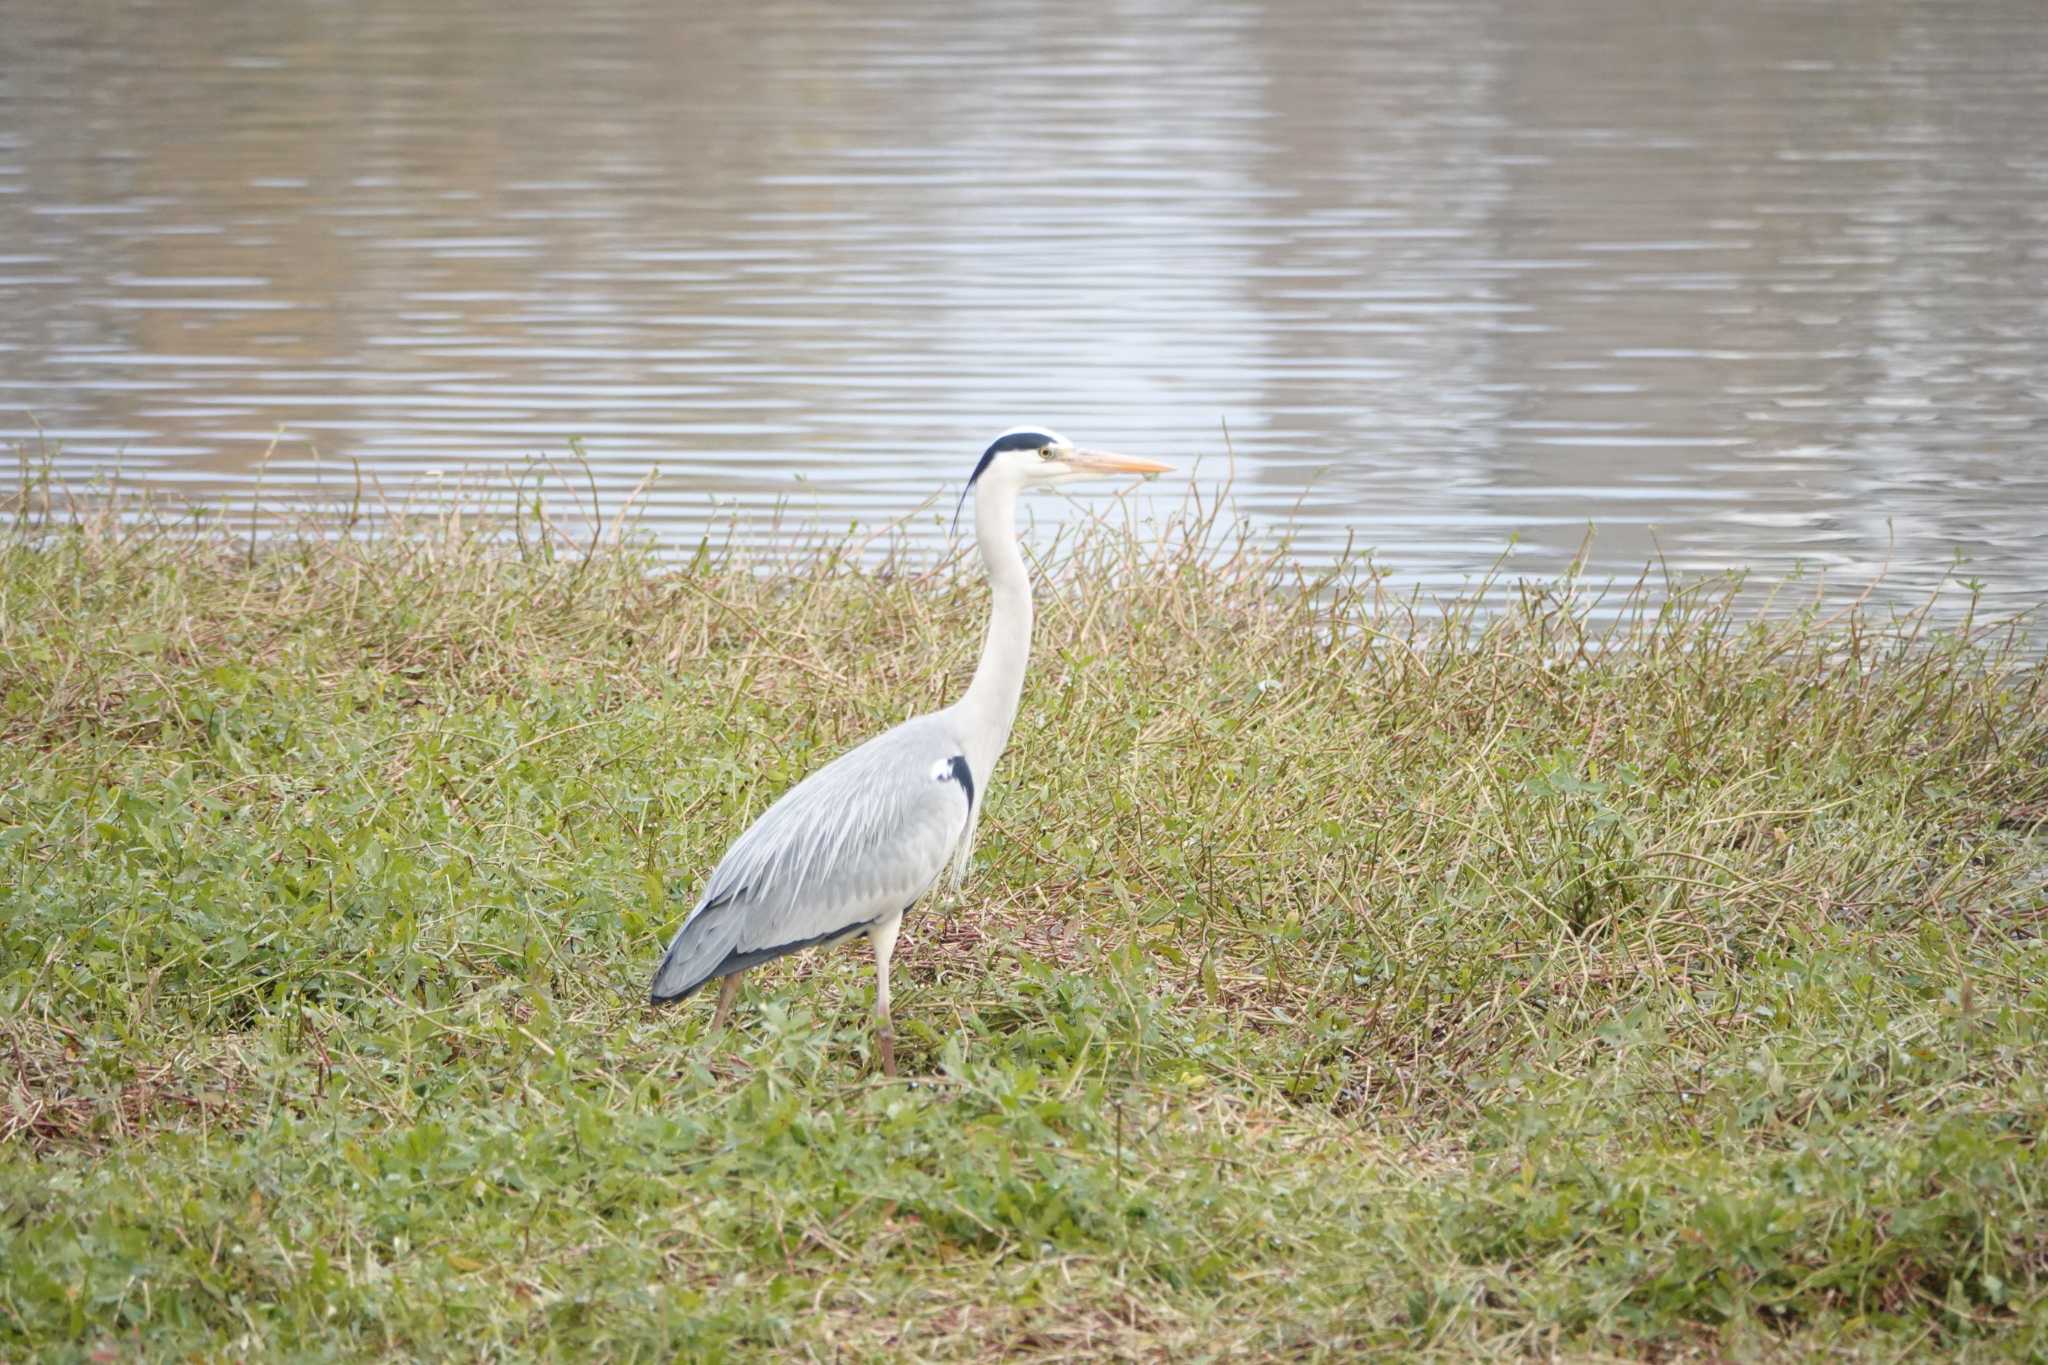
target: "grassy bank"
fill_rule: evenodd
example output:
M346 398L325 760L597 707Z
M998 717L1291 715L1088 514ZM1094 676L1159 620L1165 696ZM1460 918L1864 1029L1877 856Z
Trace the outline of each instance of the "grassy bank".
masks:
M898 1046L916 1087L870 1074L866 950L806 954L755 974L729 1037L707 1039L708 1001L654 1013L640 1002L659 944L726 841L781 788L853 741L964 686L985 607L972 569L854 568L827 552L766 576L720 552L662 571L631 554L499 550L456 526L374 539L300 538L256 556L210 537L96 527L0 548L0 1357L693 1355L1302 1357L1365 1348L1630 1356L1943 1353L1987 1359L2048 1350L2048 777L2048 690L2037 659L1994 638L1848 616L1754 621L1713 591L1611 598L1536 592L1487 622L1445 621L1381 600L1356 570L1312 587L1217 533L1099 534L1065 550L1044 590L1033 675L968 886L909 922L896 964Z

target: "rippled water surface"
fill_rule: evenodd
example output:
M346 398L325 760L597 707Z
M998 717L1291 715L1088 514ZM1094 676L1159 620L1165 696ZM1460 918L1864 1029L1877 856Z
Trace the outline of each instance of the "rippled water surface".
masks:
M564 452L578 437L611 501L656 467L649 524L677 543L733 516L759 531L779 503L832 524L893 518L960 480L990 433L1025 418L1222 478L1228 422L1240 503L1324 556L1355 536L1403 582L1452 589L1513 545L1512 574L1555 573L1594 525L1596 572L1753 566L1766 581L1801 567L1857 591L1890 560L1884 593L1906 598L1973 574L2007 607L2048 597L2048 12L2038 0L1652 5L1635 0L1439 3L657 3L11 0L0 23L0 440L55 443L66 480L106 470L232 503L247 496L272 441L263 499L290 498L359 464L393 494Z

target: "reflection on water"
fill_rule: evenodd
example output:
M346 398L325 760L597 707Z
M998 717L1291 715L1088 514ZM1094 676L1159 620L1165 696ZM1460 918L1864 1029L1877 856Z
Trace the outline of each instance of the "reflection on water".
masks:
M1358 538L1404 582L1452 588L1515 542L1511 573L1555 573L1595 523L1595 571L1812 566L1860 586L1890 555L1892 592L1926 592L1963 556L2002 606L2040 601L2048 576L2048 23L2037 0L1944 0L1648 6L1630 0L1194 3L836 6L816 0L318 4L310 0L28 1L0 24L0 439L59 437L68 477L122 462L125 477L241 497L281 426L265 500L353 459L389 487L562 450L579 436L613 500L658 465L652 524L675 537L785 502L834 522L893 517L961 476L990 432L1023 419L1220 474L1228 421L1241 503L1270 521L1298 515L1311 553Z

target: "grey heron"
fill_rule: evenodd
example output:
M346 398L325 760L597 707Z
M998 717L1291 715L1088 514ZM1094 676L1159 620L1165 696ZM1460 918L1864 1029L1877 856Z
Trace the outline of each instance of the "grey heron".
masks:
M1033 426L1004 431L984 450L961 496L975 496L975 534L993 599L980 661L964 694L949 707L905 721L835 759L785 792L729 847L670 943L649 987L652 1004L680 1001L713 979L722 979L711 1031L723 1027L743 974L753 966L790 953L865 933L873 945L877 975L876 1040L883 1071L895 1076L889 966L903 916L949 870L956 886L965 873L990 775L1008 740L1021 697L1034 619L1030 583L1015 527L1019 494L1084 478L1163 473L1171 467L1151 460L1080 449L1048 428Z

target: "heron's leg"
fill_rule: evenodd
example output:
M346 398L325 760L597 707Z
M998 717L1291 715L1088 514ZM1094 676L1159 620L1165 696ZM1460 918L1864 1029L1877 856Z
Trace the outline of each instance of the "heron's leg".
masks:
M730 974L722 979L710 1031L715 1033L723 1027L737 996L741 978L746 974L744 970Z
M899 913L876 923L868 931L875 953L877 976L876 1033L877 1049L885 1075L894 1078L896 1074L893 1032L890 1009L890 965L902 918Z

